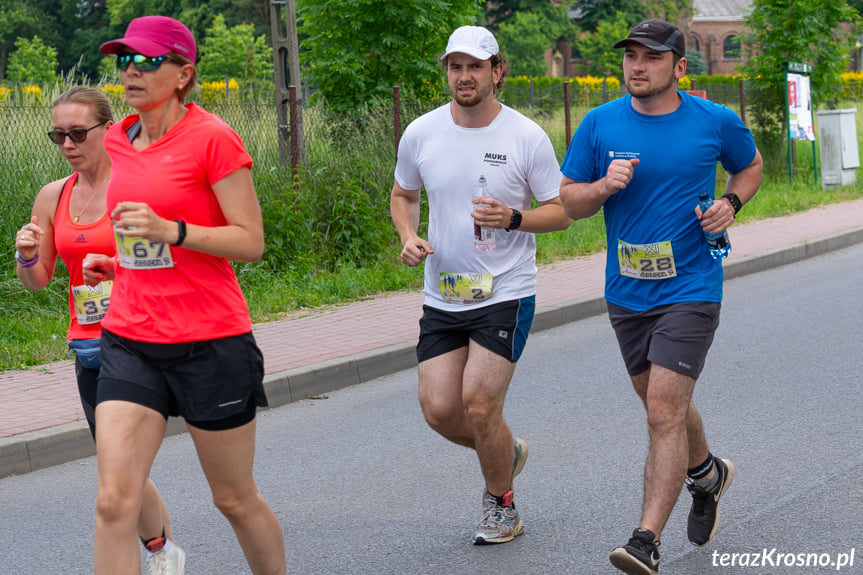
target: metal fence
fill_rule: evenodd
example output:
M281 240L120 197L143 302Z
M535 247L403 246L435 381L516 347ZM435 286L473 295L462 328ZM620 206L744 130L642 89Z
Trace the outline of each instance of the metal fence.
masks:
M318 169L322 166L353 165L359 156L391 178L399 132L415 118L443 102L401 102L396 94L397 109L383 105L368 107L354 114L338 114L321 105L298 105L303 117L304 143L302 172ZM51 94L38 98L34 96L0 99L0 129L4 135L0 140L0 198L21 197L21 189L38 190L44 183L68 174L68 165L45 135L51 125ZM275 187L290 186L293 181L290 167L285 161L284 138L280 149L279 128L272 89L258 87L252 90L199 93L196 98L203 107L221 117L240 135L255 163L254 176ZM605 90L591 93L570 91L568 103L565 83L537 89L531 86L506 86L500 96L501 101L534 119L547 131L560 155L565 149L570 133L588 110L622 94L623 90ZM709 100L729 106L745 117L745 95L742 88L728 85L705 86ZM114 105L116 119L133 112L120 95L109 93Z

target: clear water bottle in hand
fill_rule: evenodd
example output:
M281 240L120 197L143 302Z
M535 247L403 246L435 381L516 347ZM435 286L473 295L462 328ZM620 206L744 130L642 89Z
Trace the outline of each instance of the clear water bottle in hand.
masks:
M704 230L704 234L707 241L710 254L715 259L725 258L731 253L731 245L727 230L724 230L717 234L713 234ZM703 215L712 205L713 201L707 192L701 192L699 195L699 205Z
M474 222L474 242L476 250L485 251L491 251L495 249L496 245L494 228L481 226ZM488 188L486 178L481 174L473 194L473 199L483 198L487 198L491 197L491 192ZM472 206L483 205L487 204L472 204Z

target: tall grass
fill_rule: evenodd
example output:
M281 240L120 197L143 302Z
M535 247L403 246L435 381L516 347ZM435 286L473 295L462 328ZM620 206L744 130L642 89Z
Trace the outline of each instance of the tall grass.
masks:
M234 264L255 322L275 320L298 310L369 297L377 293L420 288L422 281L422 268L407 268L399 263L400 243L390 220L388 200L395 162L391 109L386 105L372 106L357 115L336 115L322 106L305 108L306 161L295 179L280 159L276 115L267 92L226 96L210 93L199 96L205 108L221 116L238 132L255 161L253 174L264 217L267 250L261 262ZM36 365L65 356L67 274L60 264L55 279L40 293L30 293L15 277L12 257L14 232L27 221L35 194L41 186L70 172L64 160L44 134L50 127L50 102L63 88L44 91L40 100L0 102L0 128L6 137L0 139L0 208L5 217L0 218L0 257L10 264L0 269L0 340L0 370ZM784 171L769 174L758 195L741 214L740 221L775 216L863 196L863 183L839 190L823 191L812 176L811 144L799 142L794 184ZM601 215L576 222L565 231L538 236L538 260L541 264L604 250L605 232ZM548 132L559 160L566 152L563 110L546 106L533 108L512 100L507 103L535 119ZM402 126L438 103L403 105ZM118 119L131 111L113 94ZM589 109L573 108L572 129ZM719 172L717 186L723 186L725 175Z

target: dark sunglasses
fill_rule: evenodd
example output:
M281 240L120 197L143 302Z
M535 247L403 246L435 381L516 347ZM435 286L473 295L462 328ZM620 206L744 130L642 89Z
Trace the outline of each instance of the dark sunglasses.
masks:
M130 63L134 63L137 70L142 71L152 71L156 70L167 60L166 56L149 57L139 54L119 53L115 55L115 63L119 71L125 71Z
M86 129L80 128L73 129L68 132L65 132L57 130L52 130L46 133L51 140L51 141L57 145L63 145L67 136L71 139L73 143L79 144L84 142L87 138L89 132L94 129L105 124L106 120L98 124Z

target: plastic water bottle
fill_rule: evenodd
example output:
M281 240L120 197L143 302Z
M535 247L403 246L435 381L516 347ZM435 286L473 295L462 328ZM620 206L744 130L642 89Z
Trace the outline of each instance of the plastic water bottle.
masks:
M731 253L731 245L727 230L723 230L721 233L715 234L710 233L704 230L704 234L708 245L711 256L715 259L725 258ZM703 215L713 204L713 200L707 192L701 192L699 195L699 205Z
M492 251L496 248L495 232L494 228L488 227L482 227L474 222L474 238L475 248L480 251ZM480 175L476 188L473 193L473 199L491 197L491 193L487 186L487 182L484 175Z

